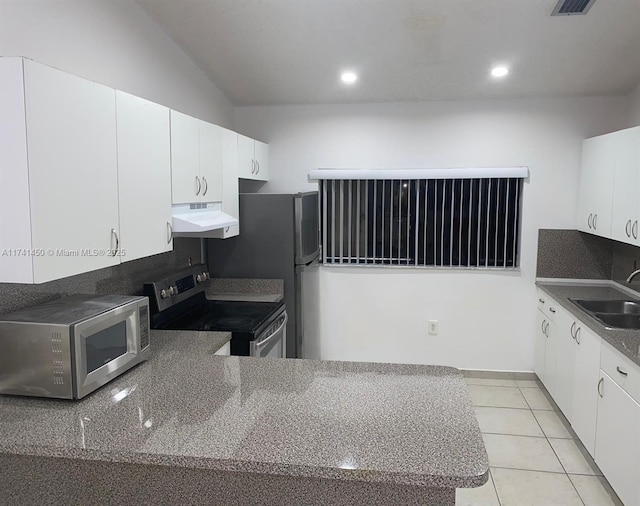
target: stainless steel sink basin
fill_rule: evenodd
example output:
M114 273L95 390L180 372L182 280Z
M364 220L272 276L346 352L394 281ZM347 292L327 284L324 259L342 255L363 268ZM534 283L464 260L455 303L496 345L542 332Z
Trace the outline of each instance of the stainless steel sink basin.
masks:
M631 329L635 329L640 330L640 302L627 300L591 300L569 299L582 310L608 327L612 328Z
M602 313L626 315L640 315L640 303L634 301L622 300L573 300L573 302L588 312L597 313Z
M618 314L596 313L595 317L601 320L607 326L625 329L640 329L640 315L636 314Z

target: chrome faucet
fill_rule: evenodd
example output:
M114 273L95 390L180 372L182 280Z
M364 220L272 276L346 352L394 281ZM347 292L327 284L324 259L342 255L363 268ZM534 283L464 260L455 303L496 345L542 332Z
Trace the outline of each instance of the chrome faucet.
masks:
M640 269L636 270L629 275L626 281L627 283L631 283L633 279L636 275L640 274Z

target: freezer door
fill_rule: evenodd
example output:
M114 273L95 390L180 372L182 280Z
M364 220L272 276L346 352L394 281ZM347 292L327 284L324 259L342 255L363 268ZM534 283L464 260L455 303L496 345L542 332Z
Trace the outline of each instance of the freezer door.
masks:
M298 358L321 360L320 339L319 291L319 264L317 259L310 264L296 267L296 345L297 354Z
M304 193L300 193L294 196L295 222L295 230L296 234L295 247L295 261L297 265L307 264L315 259L319 254L319 196L318 192L308 192Z

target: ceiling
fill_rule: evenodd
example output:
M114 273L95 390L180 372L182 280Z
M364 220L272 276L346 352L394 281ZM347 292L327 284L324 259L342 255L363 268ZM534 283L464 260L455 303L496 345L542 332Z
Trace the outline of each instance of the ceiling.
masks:
M640 0L596 0L587 15L550 17L557 0L136 0L193 59L235 105L257 105L405 101L550 96L614 95L627 93L640 83ZM338 81L341 71L348 68L358 72L359 82L349 87ZM498 62L509 66L510 74L499 81L489 75L490 67Z

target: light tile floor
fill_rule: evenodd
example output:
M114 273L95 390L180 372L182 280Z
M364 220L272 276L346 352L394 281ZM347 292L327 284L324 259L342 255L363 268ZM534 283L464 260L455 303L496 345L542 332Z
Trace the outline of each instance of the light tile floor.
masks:
M458 489L456 495L456 506L623 506L589 455L571 429L569 424L542 386L538 381L483 378L465 378L487 450L490 466L490 479L484 486L473 489Z

